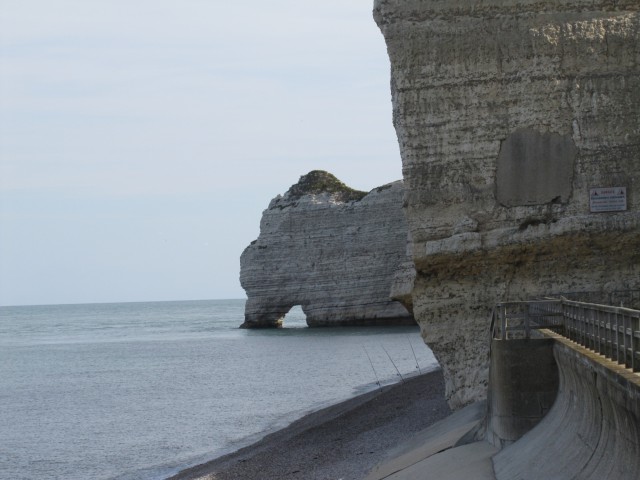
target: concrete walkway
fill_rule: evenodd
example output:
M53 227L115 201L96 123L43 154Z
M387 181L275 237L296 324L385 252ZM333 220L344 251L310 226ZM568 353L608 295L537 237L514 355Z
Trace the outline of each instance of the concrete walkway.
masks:
M386 459L371 471L365 480L423 480L427 479L442 480L495 480L491 457L499 450L485 441L467 443L463 437L478 426L483 419L486 412L486 402L478 402L459 411L419 433L408 442L389 452Z

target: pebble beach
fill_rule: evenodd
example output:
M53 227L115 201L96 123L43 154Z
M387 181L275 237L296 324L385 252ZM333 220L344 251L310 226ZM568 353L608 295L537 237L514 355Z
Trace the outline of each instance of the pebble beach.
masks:
M283 479L302 480L360 480L384 458L386 452L418 432L449 415L450 410L444 398L444 383L441 370L409 378L402 382L358 396L307 415L283 429L270 434L254 444L204 464L183 471L167 480L277 480Z

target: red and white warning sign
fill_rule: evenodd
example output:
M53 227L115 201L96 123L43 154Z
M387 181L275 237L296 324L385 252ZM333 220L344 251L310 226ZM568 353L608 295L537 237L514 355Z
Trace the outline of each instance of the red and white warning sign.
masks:
M626 187L604 187L602 188L594 188L590 189L590 212L608 212L623 211L627 210L627 206Z

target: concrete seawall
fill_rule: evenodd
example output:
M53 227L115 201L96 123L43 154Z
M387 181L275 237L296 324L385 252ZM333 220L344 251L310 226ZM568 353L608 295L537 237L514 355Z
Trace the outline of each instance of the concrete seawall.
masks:
M555 339L553 350L559 373L559 388L556 400L549 412L538 425L516 442L505 448L493 457L496 478L500 480L528 479L637 479L640 471L640 376L563 337L547 332L547 336Z
M367 476L365 480L419 480L427 478L446 480L599 480L607 479L638 480L640 470L640 375L549 330L540 330L545 338L492 341L491 377L487 404L480 402L466 407L419 434L411 441L399 446ZM544 415L550 404L552 408Z
M486 407L477 403L472 406L483 413L470 425L455 414L444 420L438 428L420 433L420 438L429 440L401 447L402 455L385 462L373 471L367 480L418 480L424 478L447 480L597 480L605 479L640 480L640 310L572 301L564 298L497 303L491 318L490 367Z
M486 440L498 448L502 448L515 442L539 423L552 407L558 393L558 368L553 354L555 341L550 338L530 339L492 340L491 347L490 374L487 404L487 417Z

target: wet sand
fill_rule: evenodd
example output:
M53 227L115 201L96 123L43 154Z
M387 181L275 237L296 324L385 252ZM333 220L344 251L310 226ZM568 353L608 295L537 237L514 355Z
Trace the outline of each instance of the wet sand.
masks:
M437 421L449 415L450 411L444 399L444 385L442 371L433 372L411 378L402 383L364 394L305 416L287 427L271 434L252 445L207 463L185 470L174 476L169 480L190 480L194 479L213 480L289 480L360 480L384 457L385 452Z

